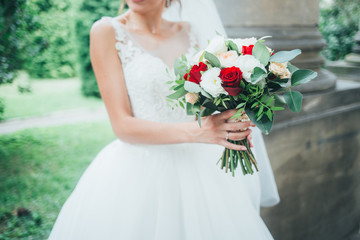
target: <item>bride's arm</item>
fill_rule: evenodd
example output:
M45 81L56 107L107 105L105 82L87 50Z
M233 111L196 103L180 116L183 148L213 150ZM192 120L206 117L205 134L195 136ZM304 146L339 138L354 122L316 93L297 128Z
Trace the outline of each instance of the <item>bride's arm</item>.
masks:
M113 130L117 137L126 142L132 143L155 144L166 144L190 142L198 142L219 144L231 149L244 150L244 146L239 146L226 141L226 137L227 131L233 131L249 127L249 122L241 123L226 123L227 119L234 115L235 110L230 110L223 113L202 118L202 126L200 129L196 121L180 123L161 123L135 118L132 112L124 78L122 66L115 47L115 34L113 29L109 22L102 20L98 20L93 26L90 32L90 56L93 69L97 80L101 95L108 112ZM230 140L240 140L249 136L251 130L236 133L232 132L228 135Z

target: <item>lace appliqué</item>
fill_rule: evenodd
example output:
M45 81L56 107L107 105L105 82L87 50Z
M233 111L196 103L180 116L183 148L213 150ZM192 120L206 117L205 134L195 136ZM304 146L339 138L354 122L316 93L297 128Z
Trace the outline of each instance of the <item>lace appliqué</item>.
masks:
M167 82L175 78L173 71L159 58L152 55L134 43L129 37L126 31L121 24L111 17L107 17L111 22L116 34L116 42L115 46L122 63L125 81L133 112L135 117L160 122L174 122L193 121L195 116L187 116L185 110L179 107L173 110L169 105L165 97L172 93ZM189 33L189 41L190 45L186 54L187 57L190 57L196 52L195 47L197 43L196 38L193 33Z
M116 40L115 47L117 49L118 55L121 60L122 64L124 67L130 62L138 55L142 53L141 49L137 48L134 44L129 38L129 37L126 32L120 24L119 22L118 22L114 19L110 17L103 17L109 19L115 31L115 36Z

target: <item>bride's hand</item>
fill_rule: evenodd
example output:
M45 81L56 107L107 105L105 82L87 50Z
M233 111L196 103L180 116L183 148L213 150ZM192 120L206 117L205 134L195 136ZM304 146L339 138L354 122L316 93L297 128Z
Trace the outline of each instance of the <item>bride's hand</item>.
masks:
M199 142L218 144L230 149L237 150L246 150L246 146L238 145L229 142L226 138L228 137L229 140L242 140L247 138L247 139L252 147L251 138L251 133L252 131L249 127L254 125L250 121L246 122L228 122L226 121L236 113L237 109L233 109L221 113L208 116L201 119L201 127L196 137ZM243 129L248 129L244 131L240 131Z

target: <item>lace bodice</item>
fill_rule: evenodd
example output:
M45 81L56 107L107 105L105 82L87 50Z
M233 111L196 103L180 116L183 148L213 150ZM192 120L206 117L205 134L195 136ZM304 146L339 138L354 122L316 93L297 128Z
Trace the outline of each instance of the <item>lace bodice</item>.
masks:
M136 42L134 42L131 36L120 22L111 17L103 17L110 21L115 30L116 36L116 42L115 47L118 51L118 55L122 63L123 70L126 84L134 116L138 118L161 122L170 122L189 121L194 120L194 116L187 116L185 110L179 107L172 109L169 105L165 97L173 92L169 89L170 85L167 82L174 79L173 69L168 66L162 59L151 54ZM190 31L188 34L189 47L185 55L190 58L195 52L196 40L195 35Z

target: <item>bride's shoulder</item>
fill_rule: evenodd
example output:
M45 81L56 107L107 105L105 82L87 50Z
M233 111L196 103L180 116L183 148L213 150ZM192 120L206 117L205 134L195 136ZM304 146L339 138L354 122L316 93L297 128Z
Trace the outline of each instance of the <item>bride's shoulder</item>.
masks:
M113 36L114 35L114 31L111 17L102 17L102 18L94 22L91 27L90 32L90 36L96 36L109 37L109 38Z

